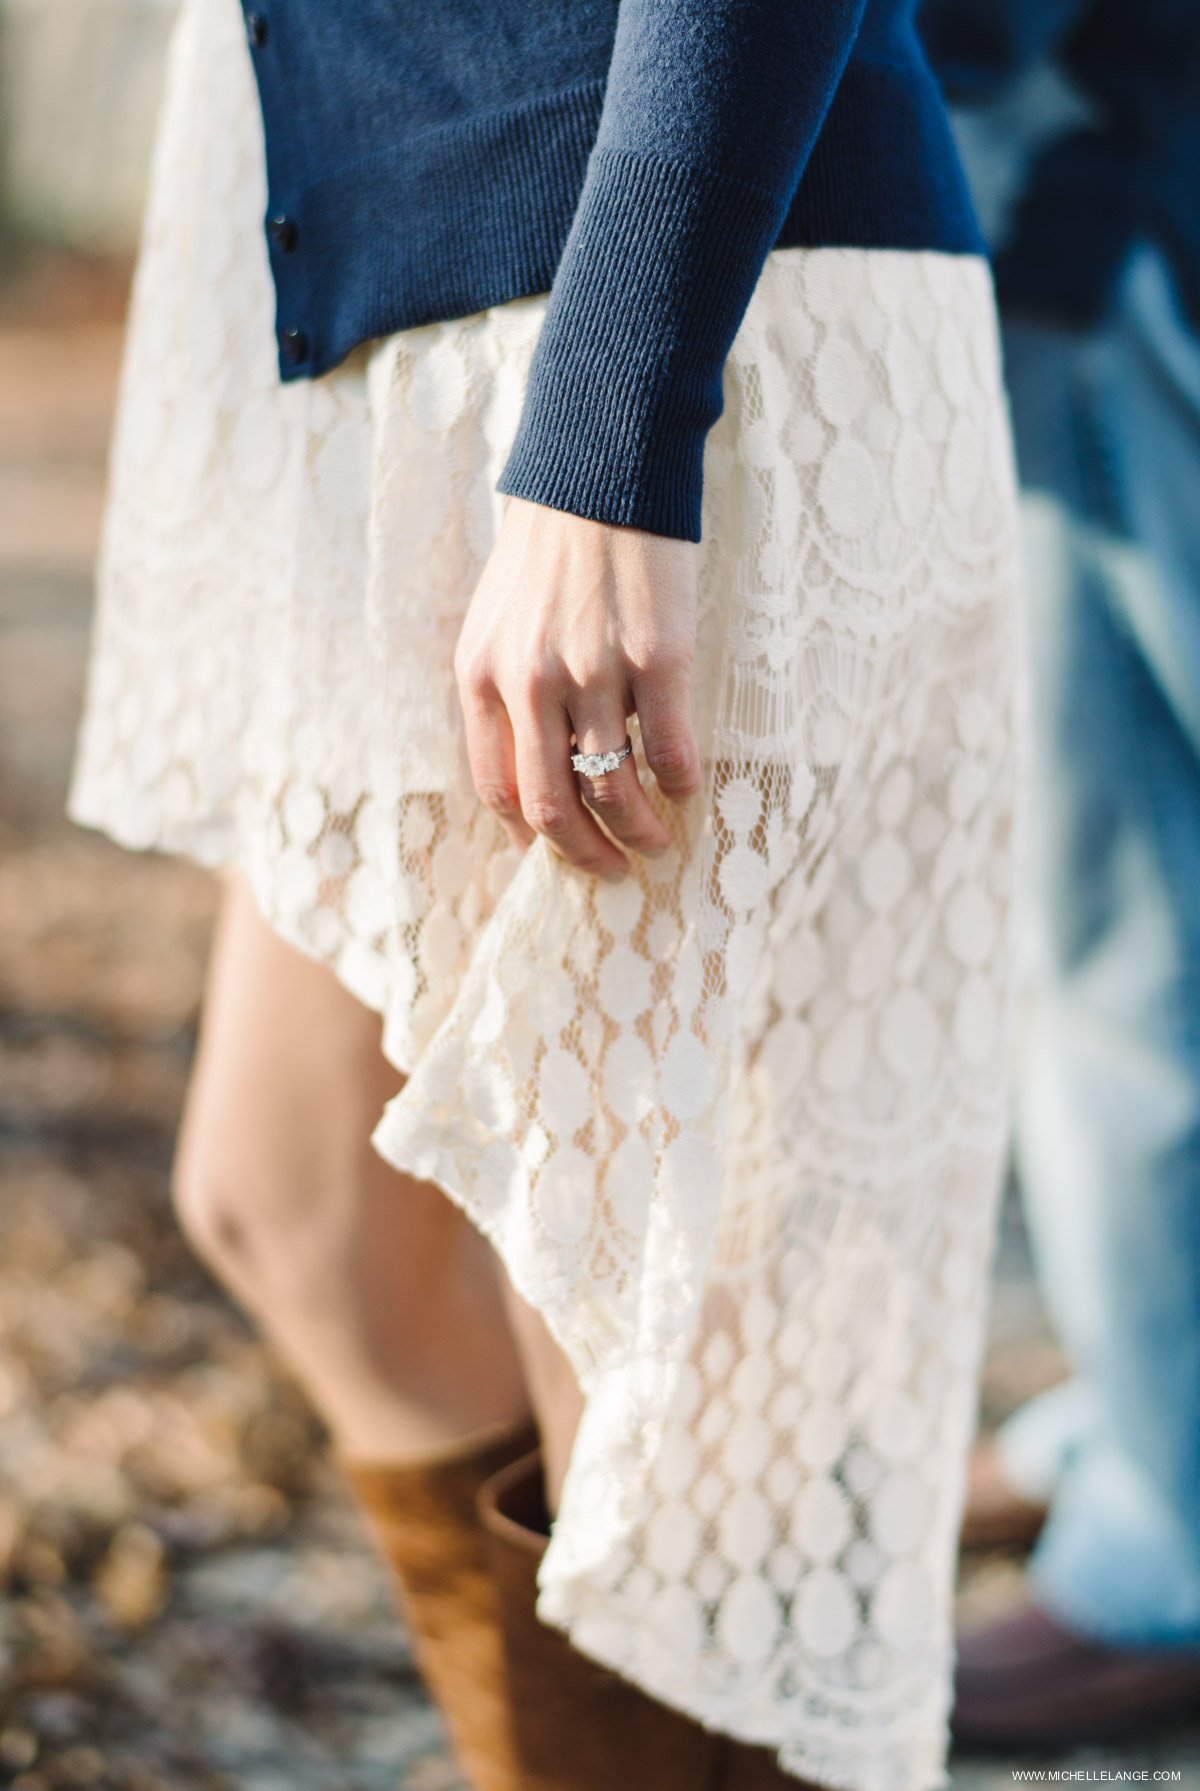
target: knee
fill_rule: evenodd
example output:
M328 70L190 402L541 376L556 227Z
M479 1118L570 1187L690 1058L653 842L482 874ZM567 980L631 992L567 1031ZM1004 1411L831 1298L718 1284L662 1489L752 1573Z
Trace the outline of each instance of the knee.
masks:
M310 1281L335 1250L343 1206L354 1197L354 1164L334 1165L329 1151L304 1150L267 1121L257 1127L216 1123L210 1110L200 1123L185 1123L176 1146L170 1188L177 1220L191 1247L220 1278L242 1293L249 1284L265 1295Z
M191 1247L223 1280L238 1280L263 1248L265 1231L273 1229L266 1214L256 1210L256 1203L242 1198L243 1183L235 1165L210 1148L200 1149L184 1138L177 1149L172 1169L171 1192L176 1219Z
M398 1200L394 1174L361 1136L331 1124L316 1133L291 1126L275 1127L266 1116L256 1128L185 1124L176 1150L172 1176L172 1196L177 1219L192 1248L233 1292L256 1308L320 1311L343 1298L347 1286L369 1283L373 1275L386 1271L399 1297L409 1279L428 1279L439 1265L434 1229L418 1190L405 1189L408 1198Z

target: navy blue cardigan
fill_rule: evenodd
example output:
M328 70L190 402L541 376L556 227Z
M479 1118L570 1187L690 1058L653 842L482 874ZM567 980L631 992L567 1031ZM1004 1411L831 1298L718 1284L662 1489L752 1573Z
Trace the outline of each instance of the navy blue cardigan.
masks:
M916 0L249 0L246 13L265 126L269 194L268 223L282 378L310 377L334 366L359 341L549 290L519 428L498 489L589 517L698 541L704 437L721 410L723 364L771 247L812 243L985 252L938 88L913 27Z

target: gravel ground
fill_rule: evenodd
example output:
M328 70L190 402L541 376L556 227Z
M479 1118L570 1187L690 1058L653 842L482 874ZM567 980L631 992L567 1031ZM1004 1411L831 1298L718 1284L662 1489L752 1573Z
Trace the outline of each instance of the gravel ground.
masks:
M457 1786L378 1569L325 1457L319 1422L179 1240L165 1193L171 1146L191 1050L214 891L209 876L178 860L125 853L65 822L62 809L87 638L91 565L103 491L104 452L118 359L123 280L107 269L34 269L0 296L0 1784L22 1791L454 1791ZM1036 1303L1015 1210L1003 1224L982 1412L988 1422L1062 1371ZM1171 1766L1200 1788L1200 1731L1070 1760L1082 1773ZM975 1563L964 1577L964 1602L977 1610L1002 1597L1018 1566L1000 1558ZM955 1765L955 1791L992 1791L1012 1783L1013 1761Z

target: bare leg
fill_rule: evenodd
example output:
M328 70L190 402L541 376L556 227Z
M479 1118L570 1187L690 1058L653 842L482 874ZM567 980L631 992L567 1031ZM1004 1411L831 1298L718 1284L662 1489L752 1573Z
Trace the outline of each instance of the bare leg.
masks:
M384 1162L368 1140L384 1103L403 1086L403 1077L381 1056L379 1019L340 986L332 972L284 944L261 916L244 879L229 877L213 948L200 1043L177 1148L174 1186L181 1219L195 1246L271 1337L324 1416L342 1453L364 1459L402 1461L435 1450L479 1427L526 1417L531 1409L522 1365L506 1319L504 1276L489 1245L437 1187L404 1177Z
M538 1424L542 1436L547 1502L552 1513L558 1508L562 1485L583 1406L581 1392L566 1357L552 1337L539 1313L518 1296L505 1276L504 1296L512 1331L517 1343Z

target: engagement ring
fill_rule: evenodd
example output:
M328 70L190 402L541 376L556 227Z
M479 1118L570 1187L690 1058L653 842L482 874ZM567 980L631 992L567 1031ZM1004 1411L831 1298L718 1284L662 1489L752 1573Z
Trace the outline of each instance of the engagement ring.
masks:
M632 744L628 735L622 748L599 753L572 752L572 767L578 772L593 777L603 775L616 769L620 764L632 751Z

